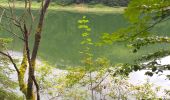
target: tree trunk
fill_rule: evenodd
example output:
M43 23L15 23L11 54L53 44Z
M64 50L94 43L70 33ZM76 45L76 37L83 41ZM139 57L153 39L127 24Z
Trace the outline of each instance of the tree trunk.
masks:
M27 96L27 100L35 100L35 97L33 91L34 90L33 87L33 82L36 88L37 95L36 96L37 100L40 100L39 91L39 87L37 81L36 81L34 73L35 73L35 70L34 70L36 66L35 67L36 61L36 59L39 46L41 38L41 36L43 25L45 14L49 5L49 4L51 0L45 0L45 2L43 6L42 7L41 11L38 25L36 30L34 44L32 52L32 55L30 61L29 67L28 82L27 94L26 98ZM29 56L29 53L28 54Z

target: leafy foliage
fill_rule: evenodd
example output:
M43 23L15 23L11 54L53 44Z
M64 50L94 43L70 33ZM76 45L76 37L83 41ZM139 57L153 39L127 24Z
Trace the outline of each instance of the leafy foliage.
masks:
M144 47L147 45L159 44L164 43L169 43L169 37L161 36L161 32L159 36L154 36L151 30L154 26L164 21L168 20L170 15L169 12L170 1L166 0L162 1L163 0L149 0L151 1L145 0L132 0L127 9L125 15L126 13L126 16L132 24L133 25L135 26L136 32L132 32L131 34L132 34L130 38L133 38L132 45L130 46L134 47L134 48L133 52L135 53L143 47ZM162 72L165 70L169 70L169 65L162 65L158 63L159 58L170 55L169 54L169 50L166 50L162 49L164 50L159 50L153 53L147 54L143 56L139 59L137 60L138 62L145 61L149 61L149 63L145 64L138 64L138 68L139 70L144 69L146 69L151 70L145 73L146 75L153 76L153 74L159 74L157 73ZM144 33L149 33L142 37L140 35ZM138 27L139 26L141 27Z
M16 93L11 92L7 92L6 89L0 88L0 99L3 100L23 100L23 98L18 96Z
M15 92L13 91L16 90L18 84L16 84L18 83L10 79L10 75L15 72L14 69L9 68L9 63L8 59L4 58L5 57L0 57L0 62L1 60L0 67L0 86L1 84L0 89L0 99L5 100L3 99L8 100L12 100L10 99L17 100L22 100L22 98Z
M90 36L91 28L87 25L89 21L89 20L86 19L86 16L83 16L83 19L82 19L78 21L79 25L78 28L82 30L82 34L80 35L82 35L82 39L81 43L83 48L82 51L79 52L82 54L83 58L82 63L86 66L88 67L87 70L90 69L88 68L93 66L93 60L92 62L93 58L92 59L93 56L92 51L92 47L94 44Z
M0 50L2 50L6 48L7 48L7 44L13 41L12 40L11 38L0 38Z
M55 3L63 6L71 4L75 1L73 0L54 0Z
M131 46L134 47L133 53L134 51L134 53L138 51L136 50L138 50L142 47L148 45L150 45L160 43L170 43L170 38L168 37L157 36L154 36L150 37L138 38L134 41L133 42Z
M133 47L133 52L135 53L143 47L150 45L157 44L161 44L165 43L169 44L169 37L167 36L161 36L161 33L157 36L154 35L154 33L152 33L152 28L161 23L165 21L170 19L170 15L169 11L170 1L168 0L132 0L125 11L125 16L128 20L130 22L130 26L125 29L122 29L118 31L111 34L104 34L102 37L102 41L104 41L104 43L111 43L117 41L126 41L128 40L130 44L129 47ZM159 72L163 72L163 70L167 70L169 65L161 65L156 61L160 59L159 58L170 55L169 54L169 50L166 50L162 49L152 53L151 53L144 55L140 58L135 61L136 64L132 65L128 64L123 64L121 69L120 67L119 71L118 69L118 73L127 73L124 75L127 75L134 70L135 71L144 69L148 69L151 71L146 72L146 75L152 76L154 73L158 74ZM144 62L142 61L149 61L149 63L145 64L140 64Z
M90 37L90 30L91 30L87 24L90 20L87 20L85 16L80 20L78 21L79 25L79 28L82 29L82 41L81 43L83 48L81 52L83 56L83 61L84 67L74 67L70 68L66 74L60 78L57 82L58 83L57 90L60 94L56 98L60 96L65 97L69 96L69 99L81 98L83 100L89 99L91 98L83 98L86 96L91 97L95 97L95 98L99 97L99 93L100 95L100 99L105 98L116 99L120 98L123 99L127 99L129 94L130 95L134 95L136 99L144 98L147 99L153 98L157 98L151 88L151 85L147 83L144 85L138 86L134 86L125 81L127 75L131 72L134 70L132 69L140 70L140 66L136 65L132 66L128 64L120 64L113 66L110 63L106 58L98 58L94 61L91 47L94 46L94 40L92 43L92 39ZM84 94L79 94L79 92ZM153 94L148 94L149 92ZM75 91L79 91L78 93ZM143 87L148 86L145 88ZM106 82L107 84L104 83ZM105 92L108 91L110 92Z
M10 100L10 99L17 100L21 100L22 98L18 96L15 92L12 91L15 90L17 86L17 83L10 79L10 75L15 71L9 67L9 61L5 56L4 58L1 54L0 56L0 99L3 100L5 99ZM5 38L0 38L0 50L6 50L7 48L7 44L11 42L13 40Z
M126 100L130 96L136 99L140 99L142 98L149 99L153 99L158 100L158 97L156 96L156 92L152 90L152 86L154 85L147 82L145 84L136 86L131 84L124 78L118 75L116 76L117 77L113 76L114 71L106 71L109 69L102 68L104 69L92 73L93 75L92 79L93 85L94 97L96 98L100 97L102 100L103 98L116 99L120 98ZM89 86L89 85L91 82L89 78L89 73L86 73L79 81L75 81L76 78L79 78L80 73L81 75L82 70L78 68L73 69L69 71L64 73L58 72L58 74L57 75L51 74L56 71L55 68L52 68L52 70L44 70L47 72L51 72L47 75L49 76L53 76L52 78L48 77L48 79L45 75L46 78L43 85L46 86L42 91L49 91L47 92L50 96L48 97L52 96L51 99L54 100L59 98L68 99L69 99L90 100L91 94L91 89ZM114 70L114 66L109 68L113 68ZM160 91L158 88L156 91ZM70 83L75 83L73 84L68 84ZM49 65L45 66L47 67L48 66L49 68ZM57 80L54 79L57 77Z

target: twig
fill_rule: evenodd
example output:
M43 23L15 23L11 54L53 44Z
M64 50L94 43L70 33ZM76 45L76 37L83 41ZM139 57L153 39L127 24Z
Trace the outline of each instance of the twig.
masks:
M106 78L111 74L109 73L99 81L98 84L93 87L92 90L97 88Z
M169 14L166 18L167 18L167 19L161 19L154 23L150 26L141 31L138 32L134 35L131 37L136 37L137 35L149 30L159 23L163 22L169 19L170 19L170 18L168 18L167 17L169 17L170 16Z
M5 9L3 9L3 11L0 17L0 24L5 11Z
M0 50L0 54L1 54L9 58L9 59L13 65L18 74L20 74L20 73L19 69L18 69L16 64L13 59L10 55L5 53L1 51Z
M15 36L24 41L26 41L24 39L15 33L11 31L4 27L2 26L4 25L0 24L4 30L10 33L11 33Z

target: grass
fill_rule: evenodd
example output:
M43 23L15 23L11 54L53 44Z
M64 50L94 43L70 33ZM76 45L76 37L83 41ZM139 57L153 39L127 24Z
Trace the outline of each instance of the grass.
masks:
M90 21L90 26L92 29L92 38L97 41L102 34L103 33L108 32L106 33L111 33L115 31L120 28L129 26L127 22L123 16L119 11L122 12L121 10L125 8L119 8L122 9L117 12L118 11L113 11L114 13L107 8L84 8L85 9L90 9L91 11L86 10L78 11L77 12L76 7L75 5L72 9L71 6L67 7L56 7L52 6L49 10L45 19L45 26L44 26L42 39L39 52L39 57L50 62L51 63L59 66L62 65L78 65L80 64L81 54L80 56L79 52L81 49L80 40L81 42L81 33L80 31L77 27L77 20L81 19L81 17L85 15ZM126 43L115 43L111 45L106 45L102 47L95 47L93 48L95 57L106 57L110 59L113 64L118 63L133 63L133 60L139 57L143 54L155 51L159 49L160 48L165 48L169 49L169 45L163 44L151 46L148 46L144 48L139 52L135 54L133 54L131 49L126 46ZM164 35L168 35L164 33L166 33L170 32L169 26L170 22L170 21L168 21L156 26L157 27L153 30L157 33L163 33ZM21 51L22 49L21 48L22 44L20 44L20 40L16 39L15 39L13 43L12 42L11 47L15 50ZM10 36L8 34L4 34L4 31L1 31L0 36L2 37L6 37ZM38 13L38 9L34 9L33 13L36 14ZM22 6L21 8L17 10L17 13L21 13L22 9ZM31 43L32 46L33 40L34 39L30 39ZM106 9L107 13L104 13L105 9ZM117 8L109 8L112 9L119 9ZM97 9L101 9L99 10L95 10ZM104 10L101 12L99 11Z

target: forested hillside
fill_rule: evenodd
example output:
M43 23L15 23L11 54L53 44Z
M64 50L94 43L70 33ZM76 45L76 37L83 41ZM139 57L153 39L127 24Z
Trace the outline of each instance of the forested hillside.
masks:
M67 6L65 5L76 4L85 4L83 3L92 5L97 4L103 4L107 6L127 6L129 1L130 0L53 0L52 2L60 5ZM41 2L41 0L31 0L34 1ZM23 0L17 0L20 1L25 1Z

